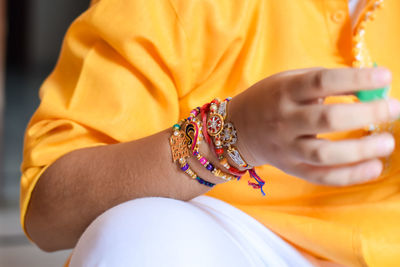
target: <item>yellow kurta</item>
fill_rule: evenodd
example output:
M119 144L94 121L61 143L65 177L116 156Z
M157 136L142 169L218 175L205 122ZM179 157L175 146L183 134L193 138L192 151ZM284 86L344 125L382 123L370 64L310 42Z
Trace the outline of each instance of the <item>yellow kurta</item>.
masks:
M32 191L42 172L59 157L78 148L132 141L170 127L194 107L218 97L234 96L261 79L280 71L316 66L333 67L351 66L352 33L347 0L112 0L94 1L91 7L71 25L65 39L60 58L55 69L40 89L41 104L33 116L26 131L21 186L21 219L22 225ZM259 167L258 174L267 180L265 197L246 185L246 180L219 185L207 194L228 202L252 216L297 247L319 257L351 266L398 266L400 262L400 182L398 175L400 168L400 148L397 144L389 170L377 182L342 188L318 186L288 175L270 166ZM375 20L367 24L366 37L371 56L380 65L389 67L393 73L392 96L400 97L400 0L386 0L384 8L377 12ZM398 144L400 128L396 124L395 133Z

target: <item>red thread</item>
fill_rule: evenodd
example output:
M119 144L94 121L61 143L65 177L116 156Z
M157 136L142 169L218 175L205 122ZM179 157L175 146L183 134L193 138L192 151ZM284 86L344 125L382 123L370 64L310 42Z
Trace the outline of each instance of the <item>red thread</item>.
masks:
M216 152L215 151L214 145L209 135L208 134L206 124L207 126L207 112L209 111L210 103L207 103L202 106L200 112L201 114L201 118L203 123L202 127L203 129L203 134L206 141L210 146L212 150L212 151Z

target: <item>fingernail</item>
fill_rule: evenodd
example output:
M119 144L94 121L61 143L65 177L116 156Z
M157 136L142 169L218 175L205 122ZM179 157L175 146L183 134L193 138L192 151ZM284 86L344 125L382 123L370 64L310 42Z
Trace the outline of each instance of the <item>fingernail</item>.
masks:
M379 146L379 151L383 154L381 155L385 155L392 152L394 150L395 144L394 138L390 137L384 137L386 138L382 138L378 144Z
M373 80L378 86L385 85L389 84L391 82L392 76L390 71L384 68L375 68L373 72Z
M394 119L398 119L400 116L400 102L397 100L392 98L388 100L387 101L389 110L391 118Z

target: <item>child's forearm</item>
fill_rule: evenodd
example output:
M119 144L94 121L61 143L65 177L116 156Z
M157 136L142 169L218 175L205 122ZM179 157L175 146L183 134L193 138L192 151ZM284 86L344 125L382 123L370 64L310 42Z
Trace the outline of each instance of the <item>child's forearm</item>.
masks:
M126 143L81 149L69 153L54 162L42 175L37 184L32 196L26 218L26 228L29 235L38 246L47 251L51 251L73 247L84 230L96 217L111 207L135 198L154 196L188 200L207 192L210 188L196 182L180 170L177 164L172 162L169 140L172 130L166 130L157 134L138 140ZM200 177L213 183L221 183L223 180L216 177L208 171L196 160L190 158L190 164ZM212 153L204 143L201 148L207 158L213 158Z

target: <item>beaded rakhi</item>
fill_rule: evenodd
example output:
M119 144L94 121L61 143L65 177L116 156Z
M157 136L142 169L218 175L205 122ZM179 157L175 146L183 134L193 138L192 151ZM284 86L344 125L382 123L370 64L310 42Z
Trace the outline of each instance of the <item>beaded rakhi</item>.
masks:
M223 155L224 151L223 146L223 138L226 145L230 142L237 141L236 131L234 128L233 124L228 125L225 121L227 106L231 98L227 98L222 102L215 98L210 104L202 106L201 113L203 122L207 121L207 126L203 129L203 133L210 147L214 147L214 150L220 162L230 173L243 175L244 173L249 172L250 177L254 179L256 183L248 181L248 184L255 189L260 189L261 193L265 196L265 192L263 190L263 186L265 185L265 181L258 176L255 170L255 168L250 166L245 162L236 148L232 146L228 146L227 153L234 162L240 166L247 169L244 171L239 170L230 165L227 160ZM218 113L218 118L222 118L221 122L215 119L212 122L208 123L210 118L215 118ZM214 141L213 143L208 135L212 132ZM232 130L231 134L225 135L224 129L227 131ZM207 120L206 112L210 112ZM234 130L235 136L232 135ZM217 125L213 124L217 121Z
M174 162L178 162L182 171L184 172L190 177L195 180L199 183L208 187L214 187L215 184L207 181L198 176L190 167L186 159L191 155L189 148L189 143L187 138L185 132L181 130L181 124L185 121L181 121L181 122L173 126L173 133L170 138L170 142L171 150ZM192 117L194 116L189 116Z
M190 120L192 121L187 121L185 125L185 134L188 141L188 147L190 147L191 152L194 157L209 171L215 176L224 180L229 181L233 179L237 179L238 177L228 174L217 168L205 157L200 154L199 149L202 139L201 128L201 123L196 117Z

